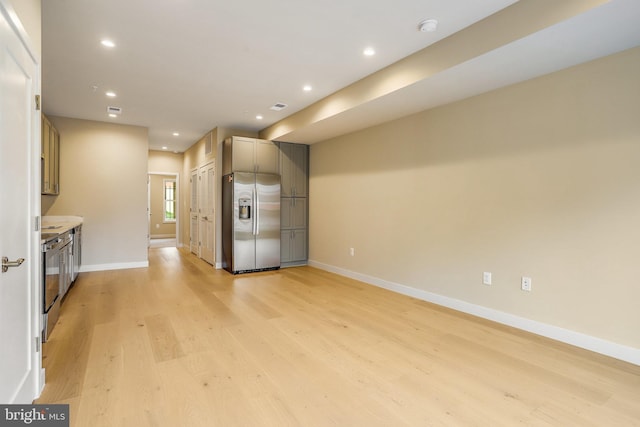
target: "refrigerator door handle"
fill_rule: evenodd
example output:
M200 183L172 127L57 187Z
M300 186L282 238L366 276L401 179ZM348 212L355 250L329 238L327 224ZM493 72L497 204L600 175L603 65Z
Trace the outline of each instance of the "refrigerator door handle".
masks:
M254 187L252 190L252 206L254 210L254 212L252 216L252 234L256 236L256 218L257 214L256 197L256 191Z
M259 236L260 230L260 205L259 192L255 191L256 196L256 200L255 217L255 227L256 231L255 234Z

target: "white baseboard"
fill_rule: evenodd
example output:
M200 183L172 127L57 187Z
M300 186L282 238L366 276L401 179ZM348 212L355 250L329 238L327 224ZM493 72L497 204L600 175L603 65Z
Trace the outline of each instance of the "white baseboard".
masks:
M41 368L40 370L39 383L40 389L38 392L38 396L39 398L44 389L46 382L46 372L45 368Z
M623 345L563 328L518 316L497 310L403 285L315 261L309 260L308 265L324 270L405 295L503 324L601 354L640 366L640 349Z
M87 272L102 271L123 269L142 268L149 267L149 262L148 261L125 263L99 264L95 265L82 265L79 272Z

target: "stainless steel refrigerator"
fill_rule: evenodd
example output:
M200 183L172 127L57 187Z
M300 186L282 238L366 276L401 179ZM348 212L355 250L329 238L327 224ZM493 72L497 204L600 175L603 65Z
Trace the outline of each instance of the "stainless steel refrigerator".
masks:
M266 174L242 172L234 172L223 177L222 194L222 230L223 268L234 274L257 271L276 269L280 267L280 176L275 174Z

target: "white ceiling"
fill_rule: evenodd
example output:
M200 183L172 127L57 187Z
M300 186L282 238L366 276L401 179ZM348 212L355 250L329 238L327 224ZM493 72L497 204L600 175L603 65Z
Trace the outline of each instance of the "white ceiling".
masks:
M358 0L268 0L219 1L215 0L111 0L105 3L82 0L42 1L43 25L43 106L47 114L149 127L150 150L163 147L182 152L215 126L258 131L363 78L516 2L512 0L404 0L384 1ZM604 5L440 73L421 82L288 135L288 140L311 143L566 67L635 46L640 45L640 0L614 0ZM419 21L433 17L440 22L435 34L417 31ZM106 107L119 106L124 112L116 119L108 119ZM116 47L108 50L99 44L102 37L114 40ZM290 105L280 112L268 110L276 101ZM362 50L372 45L378 54L364 58ZM111 100L104 95L108 89L119 95ZM313 86L311 93L301 90L306 83ZM255 118L258 113L265 117L260 121Z

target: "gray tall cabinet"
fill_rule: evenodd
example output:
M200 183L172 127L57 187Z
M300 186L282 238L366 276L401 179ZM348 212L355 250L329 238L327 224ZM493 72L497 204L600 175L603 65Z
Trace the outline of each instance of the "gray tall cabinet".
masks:
M281 262L282 266L302 265L307 263L308 255L308 163L309 150L307 145L280 142L279 146L281 185Z

